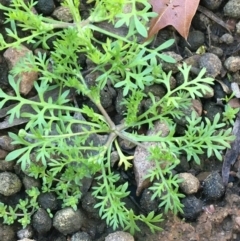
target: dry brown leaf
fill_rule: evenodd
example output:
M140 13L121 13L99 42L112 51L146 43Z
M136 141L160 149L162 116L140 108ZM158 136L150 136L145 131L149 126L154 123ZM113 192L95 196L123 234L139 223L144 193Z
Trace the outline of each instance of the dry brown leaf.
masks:
M148 33L148 38L150 38L163 28L169 25L171 25L178 31L180 35L186 39L187 39L188 34L192 19L195 14L198 7L199 3L200 0L149 0L149 1L153 8L153 11L157 13L158 17L154 18L150 24L150 27Z

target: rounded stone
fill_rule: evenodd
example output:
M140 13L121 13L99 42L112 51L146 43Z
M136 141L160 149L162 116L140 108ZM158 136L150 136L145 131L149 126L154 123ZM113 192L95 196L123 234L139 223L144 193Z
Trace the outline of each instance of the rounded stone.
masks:
M17 237L20 239L28 238L32 238L34 231L33 233L33 229L32 226L29 225L25 228L21 229L18 231L17 232Z
M225 188L221 177L218 172L213 172L204 180L203 187L203 192L207 199L210 200L215 200L221 198L225 191Z
M223 34L219 39L220 44L221 43L232 44L234 40L234 38L231 34L227 33Z
M15 234L14 230L12 226L4 225L0 224L0 231L1 241L15 241L15 239L16 241Z
M105 241L134 241L134 240L133 236L128 233L122 231L119 231L112 233L108 235L105 239Z
M38 0L37 4L36 5L36 10L40 13L41 13L46 16L50 15L54 10L55 7L54 2L53 0Z
M33 217L32 221L34 229L39 233L43 234L48 232L51 229L52 225L52 221L49 215L45 209L41 208L33 215Z
M225 68L229 71L234 72L238 72L236 71L240 70L240 57L238 56L232 56L228 58L227 58L224 63Z
M158 205L159 203L157 199L156 198L152 200L152 196L153 194L151 190L147 189L145 189L142 194L141 196L140 203L141 208L145 214L147 214L151 212L152 211L157 212L158 210Z
M191 31L188 36L187 41L184 40L183 45L183 46L188 48L192 51L196 51L200 46L204 45L205 39L204 33L200 31L196 30L198 31Z
M98 209L94 208L94 207L97 203L97 202L96 198L92 196L91 192L87 192L83 197L81 201L82 205L82 208L88 213L88 217L99 219L100 217L99 218L99 213Z
M55 194L50 192L48 194L48 192L46 193L41 193L38 198L38 201L41 207L45 208L43 209L57 210L57 209L59 205L59 203Z
M53 225L57 230L65 235L73 233L79 231L82 225L83 225L84 219L82 212L79 210L74 211L72 208L65 208L61 210L57 211L53 218Z
M92 240L89 234L85 232L79 232L75 233L73 236L72 234L71 241L92 241Z
M16 174L9 172L2 172L4 173L0 173L0 193L4 195L5 196L10 196L20 191L22 186L21 180L19 178Z
M240 18L240 1L238 0L228 0L226 4L223 9L224 15L235 18Z
M203 202L195 197L196 196L191 195L191 196L186 197L181 200L181 202L184 206L183 209L183 213L180 215L187 219L191 220L195 220L199 215L202 211L203 207Z
M195 193L199 190L200 184L199 180L194 176L190 173L181 173L179 174L178 175L179 179L183 179L183 182L179 184L180 187L185 194L191 194Z
M206 70L206 74L211 77L215 78L216 76L220 74L222 68L222 64L221 61L217 55L210 53L206 53L202 55L199 60L199 67L200 69L205 68Z
M61 6L57 8L56 8L52 14L52 16L56 18L61 21L65 22L69 22L73 21L73 17L71 13L69 8L67 7Z

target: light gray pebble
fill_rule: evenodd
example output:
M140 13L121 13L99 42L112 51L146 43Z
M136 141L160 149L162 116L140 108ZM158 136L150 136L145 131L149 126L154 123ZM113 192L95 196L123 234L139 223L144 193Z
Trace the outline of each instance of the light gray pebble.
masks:
M234 39L232 35L228 33L223 34L219 39L219 42L222 43L230 44L233 43Z
M79 232L75 233L71 238L71 241L92 241L92 240L89 234L85 232Z
M112 233L108 235L105 239L105 241L134 241L134 240L133 236L128 233L122 231L119 231Z
M222 65L221 61L217 55L210 53L206 53L202 55L199 60L199 65L200 69L205 68L206 68L206 74L214 78L221 73Z
M240 57L238 56L232 56L228 58L227 58L224 63L225 68L229 71L234 72L238 72L236 71L240 70Z
M83 224L84 220L83 214L79 209L75 211L71 208L66 208L62 209L57 212L56 213L53 218L53 225L57 230L65 235L73 233L79 230Z
M228 0L226 4L223 9L224 13L224 15L235 18L240 18L240 1L238 0Z
M19 178L16 174L9 172L2 172L4 173L0 173L0 193L4 195L5 196L10 196L20 191L22 186L21 180Z
M18 231L17 232L17 237L21 239L30 238L33 236L33 231L32 226L28 225L30 226L28 226L25 228L21 229Z

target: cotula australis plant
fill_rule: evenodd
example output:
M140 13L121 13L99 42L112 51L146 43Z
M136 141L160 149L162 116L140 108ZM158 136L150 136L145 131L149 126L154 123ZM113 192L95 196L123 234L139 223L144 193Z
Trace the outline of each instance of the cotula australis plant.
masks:
M9 76L9 82L16 95L9 95L0 89L0 108L10 101L15 103L15 107L8 111L10 122L19 117L27 117L30 121L17 133L8 133L15 143L21 147L8 154L7 160L17 160L23 170L31 176L42 180L42 190L34 188L27 191L29 198L21 201L16 207L9 207L0 202L0 215L8 225L17 219L24 227L31 222L31 216L38 207L37 198L40 192L54 192L63 202L63 207L69 206L76 210L81 196L80 186L82 178L90 176L95 177L97 181L92 194L98 201L95 207L99 209L100 216L115 229L121 227L133 233L138 229L137 221L142 221L153 231L161 229L158 224L162 219L162 215L152 212L147 215L136 214L125 206L123 199L129 195L128 183L119 184L120 176L113 171L110 162L110 154L114 146L119 154L119 165L126 170L132 166L130 157L126 156L119 147L117 136L146 148L141 142L154 142L162 144L148 149L149 161L156 162L156 168L145 177L157 181L151 188L153 192L153 198L159 198L159 207L163 207L166 212L171 210L175 213L183 211L180 199L183 195L178 190L179 179L171 173L179 161L178 156L183 153L187 155L188 160L192 159L199 163L199 155L206 151L209 157L213 154L221 160L220 151L229 146L229 141L233 140L231 129L221 130L225 124L220 122L220 116L216 115L212 124L208 119L204 122L193 113L187 120L187 126L184 136L174 136L176 128L173 119L184 117L183 109L188 108L192 99L200 97L209 90L208 85L213 85L213 79L204 76L203 69L196 78L189 81L190 68L184 64L180 69L184 79L183 84L174 89L170 87L171 73L162 72L160 61L172 62L171 58L160 52L172 44L174 40L169 40L155 49L148 48L148 43L139 43L138 36L147 37L147 23L154 15L147 0L95 0L88 19L82 19L79 9L80 0L65 0L61 2L72 14L73 21L69 23L42 16L33 12L36 1L12 0L9 8L0 4L0 9L5 12L6 20L10 27L5 29L12 42L6 42L0 34L0 50L10 47L18 47L22 44L31 44L33 48L38 46L48 50L49 54L30 54L13 68ZM123 103L127 108L122 123L116 126L100 102L100 92L109 82L116 88L122 88L125 99ZM20 94L19 85L21 80L16 81L16 77L23 71L35 71L39 73L39 78L34 85L39 100L28 99ZM159 100L149 93L152 104L144 113L138 113L141 102L147 95L143 93L144 88L155 83L163 85L166 90L165 96ZM168 126L170 131L166 138L160 135L146 136L138 134L135 130L146 124L152 129L156 120L164 121ZM84 78L83 70L78 61L78 54L84 55L92 66L91 72L98 71L98 76L95 85L89 85ZM73 104L70 95L70 90L77 94L81 94L93 102L98 109L98 114L91 107L84 105L79 107ZM116 27L128 26L127 36L119 36L114 33L99 27L95 23L107 21ZM106 35L106 40L95 39L94 31ZM30 112L21 111L24 105L30 105L34 111ZM93 141L102 134L106 137L105 142ZM53 48L48 47L48 40L54 36ZM21 38L18 33L20 28L28 34ZM57 99L49 95L51 91L57 92ZM36 161L31 161L34 154ZM140 11L136 6L141 4ZM127 5L129 10L123 11ZM164 161L164 165L159 165Z

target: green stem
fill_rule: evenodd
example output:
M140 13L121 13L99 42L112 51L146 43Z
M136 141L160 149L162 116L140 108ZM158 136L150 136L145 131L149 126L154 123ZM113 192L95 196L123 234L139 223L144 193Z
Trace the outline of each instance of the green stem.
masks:
M109 116L105 109L103 107L100 102L99 103L95 103L101 113L104 117L106 121L109 125L112 131L114 131L116 128L116 126Z

